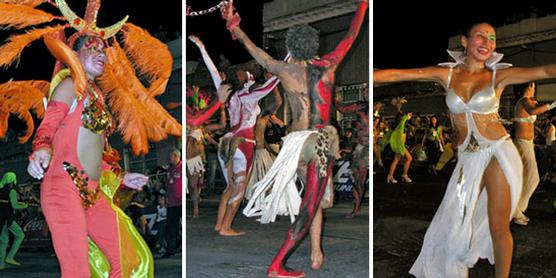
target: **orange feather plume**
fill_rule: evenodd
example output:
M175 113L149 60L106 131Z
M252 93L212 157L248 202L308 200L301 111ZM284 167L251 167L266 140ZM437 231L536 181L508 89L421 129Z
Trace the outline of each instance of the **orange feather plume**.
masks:
M147 90L135 76L135 72L131 64L127 58L124 52L116 42L113 47L113 51L106 56L112 61L117 61L113 62L114 68L119 70L115 72L121 73L121 78L123 78L125 83L129 87L130 91L134 92L139 99L145 106L146 110L145 112L152 114L154 120L158 123L158 127L162 127L165 132L163 137L158 133L158 129L156 128L151 131L154 133L149 133L149 139L156 142L162 139L166 138L166 133L175 136L181 136L181 126L160 104L157 100L149 96Z
M48 1L49 0L0 0L0 3L13 4L28 6L35 7Z
M39 29L35 29L24 34L16 35L10 37L8 43L3 45L0 49L0 66L6 67L13 63L21 54L24 48L34 41L41 38L47 34L56 32L65 28L65 26L59 25L58 26L48 27L43 28Z
M41 10L35 9L33 7L21 5L0 3L0 26L19 29L52 21L58 17L46 12Z
M39 118L43 118L44 112L43 99L46 95L48 91L48 82L44 81L12 81L0 85L0 138L3 138L6 134L9 115L12 114L16 115L26 123L27 127L26 133L19 138L20 143L24 143L28 141L34 132L34 123L30 111L34 111Z
M172 72L172 67L173 59L166 44L153 37L145 30L137 26L130 23L126 23L124 31L124 48L125 52L130 58L134 66L141 74L145 76L150 84L148 90L151 96L161 95L165 90L168 80Z
M105 93L109 93L108 102L116 118L118 129L122 135L123 142L130 143L134 154L137 155L146 154L149 148L147 138L147 132L144 123L148 117L148 115L135 115L134 111L141 111L143 108L137 99L120 82L113 72L112 67L108 62L105 67L105 72L98 80L98 84Z
M154 118L157 120L158 124L164 128L166 134L178 137L181 137L182 131L182 127L177 120L168 113L164 108L155 98L150 98L145 100L148 111L153 114Z
M122 135L124 142L131 144L134 155L147 154L149 147L148 140L159 141L167 138L165 131L157 122L151 112L140 99L145 99L146 95L146 90L135 76L133 69L129 64L126 65L126 60L121 60L122 53L118 54L118 47L116 46L106 49L107 61L104 74L98 78L98 83L103 92L107 94L110 106L115 115L118 122L118 129Z

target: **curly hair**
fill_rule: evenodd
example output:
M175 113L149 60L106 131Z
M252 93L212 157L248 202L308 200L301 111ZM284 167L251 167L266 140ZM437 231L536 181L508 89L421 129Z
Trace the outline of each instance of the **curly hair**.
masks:
M286 45L293 58L297 60L308 60L316 56L317 52L319 48L319 40L318 31L307 24L292 27L287 31L286 36Z

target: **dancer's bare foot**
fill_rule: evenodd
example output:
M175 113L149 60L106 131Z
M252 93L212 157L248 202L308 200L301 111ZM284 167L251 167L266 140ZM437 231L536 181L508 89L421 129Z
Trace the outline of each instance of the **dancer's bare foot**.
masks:
M219 234L222 236L239 236L247 234L245 233L247 232L241 231L239 231L231 229L220 229Z
M311 268L314 270L319 270L324 261L324 256L322 252L320 252L316 254L315 255L311 254Z
M305 273L302 271L295 271L287 267L279 267L275 268L271 266L268 270L267 272L267 276L269 277L276 278L300 278L305 277Z
M219 232L221 229L221 225L218 225L218 224L214 226L214 230L217 232Z
M358 213L354 212L350 212L352 213L346 215L345 218L350 219L354 218L360 214Z

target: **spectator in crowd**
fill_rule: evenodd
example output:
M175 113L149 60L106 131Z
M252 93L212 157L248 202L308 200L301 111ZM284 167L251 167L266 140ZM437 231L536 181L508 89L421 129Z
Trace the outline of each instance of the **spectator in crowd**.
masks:
M158 202L157 209L156 220L157 234L156 234L159 253L163 253L162 251L166 252L166 247L167 245L165 239L165 234L167 218L166 195L159 194L157 198Z
M182 179L181 172L182 174L181 152L177 149L172 149L170 155L170 166L168 170L168 182L166 190L168 199L167 210L167 216L166 237L167 247L166 252L163 256L163 258L170 258L177 252L178 244L178 233L181 227L180 220L182 215L181 211L182 203Z

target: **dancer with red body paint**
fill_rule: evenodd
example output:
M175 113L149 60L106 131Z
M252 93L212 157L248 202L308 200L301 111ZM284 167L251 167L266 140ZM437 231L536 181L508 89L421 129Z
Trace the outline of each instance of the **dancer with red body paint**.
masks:
M239 27L240 16L233 12L233 7L227 7L222 13L233 36L239 40L253 57L268 71L279 77L292 110L292 121L289 126L290 134L284 138L284 143L276 160L264 179L254 186L258 187L244 212L248 215L262 215L261 223L273 221L276 213L289 214L293 220L293 215L298 215L288 232L286 239L267 271L268 277L305 277L303 271L293 271L285 266L285 261L310 229L312 247L311 258L313 269L319 269L324 259L320 244L320 239L322 224L322 201L326 191L331 190L328 186L333 163L339 151L337 130L330 123L330 115L333 98L333 88L336 70L357 37L368 6L368 1L362 1L346 36L334 50L320 59L314 59L318 48L318 32L307 25L290 28L286 36L286 44L292 58L288 63L276 60L255 45ZM305 193L302 201L296 207L292 202L287 206L277 207L267 203L264 192L271 186L277 202L287 194L287 199L293 199L297 191L295 184L296 170L306 174L299 175L305 186ZM325 199L329 202L327 206L331 205L330 193ZM289 168L287 174L284 168Z

